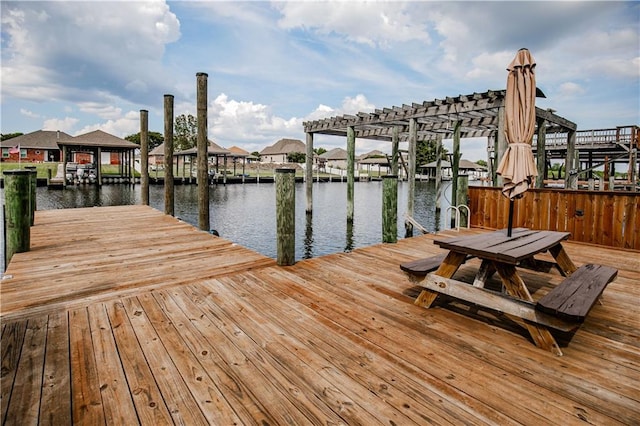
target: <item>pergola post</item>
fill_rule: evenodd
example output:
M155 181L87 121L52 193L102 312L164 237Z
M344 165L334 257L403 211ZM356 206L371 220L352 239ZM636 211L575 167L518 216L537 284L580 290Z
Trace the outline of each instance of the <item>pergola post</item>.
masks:
M97 181L99 186L103 186L103 181L101 169L101 148L99 147L98 146L97 151L96 167Z
M494 180L494 186L503 186L503 179L497 175L496 171L500 162L506 151L508 143L506 139L505 130L505 109L502 105L498 110L498 127L495 146L496 160L495 166L493 171L494 175L493 182Z
M149 150L148 121L148 110L140 110L140 134L141 168L141 199L142 205L149 205L149 172L148 154Z
M569 130L567 136L567 150L565 162L566 166L565 175L565 189L577 189L577 182L578 178L577 171L575 155L575 150L576 134L575 130Z
M435 204L436 230L440 229L439 228L441 211L442 187L442 169L441 165L442 159L442 142L443 136L439 132L436 137L436 168L435 177L436 199Z
M545 171L546 167L546 120L543 118L537 118L537 146L536 150L537 170L538 175L536 181L536 188L544 188L544 181L546 177Z
M415 118L409 118L409 136L408 159L409 163L407 180L408 184L407 205L407 214L409 217L413 217L414 211L415 185L416 161L417 130L417 122ZM405 221L405 238L413 235L413 226L409 221Z
M173 164L173 139L174 96L169 94L164 94L164 138L165 142L164 147L164 193L165 197L164 213L173 216L174 214L174 187Z
M312 213L313 205L312 199L313 185L313 156L314 152L313 143L313 133L307 131L306 136L306 148L305 179L306 201L306 213L308 214Z
M451 184L452 188L451 193L451 199L454 206L457 201L458 184L459 166L460 159L461 155L460 151L461 127L462 122L458 120L454 122L453 143L453 151L451 160L452 176L452 180ZM452 228L454 227L453 222L455 221L455 217L452 214Z
M394 126L392 133L392 148L391 171L391 175L398 176L399 146L399 139L400 139L399 135L401 127L399 126Z
M130 162L129 164L130 176L130 182L132 186L135 186L135 152L133 149L129 149L131 150L128 150Z
M347 129L347 222L353 222L354 218L354 179L355 175L354 171L355 165L355 130L353 126L348 126Z
M67 184L66 172L67 168L67 146L63 144L62 148L63 164L63 188L66 188Z
M207 84L208 74L200 72L196 74L197 80L197 175L198 197L198 208L199 228L204 231L209 231L210 227L209 202L208 171L208 140L207 109Z
M495 175L494 171L495 167L495 158L496 154L495 150L496 142L495 138L495 134L487 137L487 178L491 183L491 185L494 185L494 179Z

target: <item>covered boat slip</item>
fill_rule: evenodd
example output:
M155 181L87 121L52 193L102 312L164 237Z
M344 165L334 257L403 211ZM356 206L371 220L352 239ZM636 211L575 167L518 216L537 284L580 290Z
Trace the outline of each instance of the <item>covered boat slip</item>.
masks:
M604 290L603 303L594 307L581 328L573 335L556 335L565 355L559 358L532 345L526 332L504 315L438 299L437 307L427 310L412 304L419 291L398 267L399 263L445 252L427 235L302 261L290 267L276 267L275 261L211 235L145 206L37 211L30 252L15 254L2 285L2 424L172 424L518 424L634 424L640 417L640 305L640 257L639 253L568 242L562 244L577 266L587 263L607 264L620 270L617 279ZM531 285L533 298L539 299L562 280L561 274L523 270L522 275ZM480 261L470 258L454 278L472 282ZM499 283L493 277L486 285Z

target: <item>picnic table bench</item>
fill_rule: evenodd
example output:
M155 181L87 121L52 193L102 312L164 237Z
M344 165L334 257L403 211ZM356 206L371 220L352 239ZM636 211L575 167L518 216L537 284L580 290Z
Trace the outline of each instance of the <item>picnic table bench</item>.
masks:
M589 264L576 268L560 243L571 234L551 231L532 231L522 228L513 230L512 237L508 237L505 231L435 240L434 243L449 250L448 253L401 264L401 269L412 277L424 278L423 289L414 304L429 308L439 294L445 295L523 319L524 323L536 345L559 355L563 354L547 328L569 331L577 329L606 287L617 275L617 270L608 266ZM554 265L566 279L535 303L516 267L529 267L541 264L533 256L549 250L555 261ZM482 261L472 285L452 278L460 266L471 257L478 257ZM487 289L484 284L495 271L499 275L506 293ZM549 262L542 262L543 266L549 268Z

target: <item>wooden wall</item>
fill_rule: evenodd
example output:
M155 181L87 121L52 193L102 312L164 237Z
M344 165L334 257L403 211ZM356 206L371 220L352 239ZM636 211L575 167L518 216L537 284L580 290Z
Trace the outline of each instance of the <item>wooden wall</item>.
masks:
M572 232L572 240L614 247L640 250L640 193L599 191L545 189L529 189L523 198L515 200L513 227L524 227L532 229L543 229ZM469 206L471 213L471 225L491 229L507 228L509 202L498 187L469 187Z

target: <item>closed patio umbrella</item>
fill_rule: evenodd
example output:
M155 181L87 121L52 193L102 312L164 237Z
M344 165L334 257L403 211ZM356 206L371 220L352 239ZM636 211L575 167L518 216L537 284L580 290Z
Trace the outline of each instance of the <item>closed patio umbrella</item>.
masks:
M503 194L510 199L508 236L511 236L513 213L513 199L521 198L537 175L536 166L534 160L531 146L536 122L535 101L536 93L536 83L534 69L536 65L534 58L527 49L520 49L508 67L507 85L505 103L505 135L508 142L508 146L496 172L504 178Z

